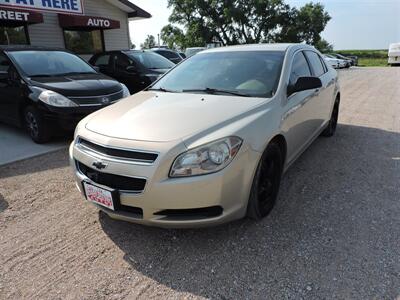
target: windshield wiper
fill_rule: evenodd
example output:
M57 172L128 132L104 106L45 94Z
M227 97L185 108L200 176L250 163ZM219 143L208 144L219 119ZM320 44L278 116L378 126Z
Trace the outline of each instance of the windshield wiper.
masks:
M251 97L251 95L229 90L219 89L214 88L210 88L206 87L208 88L198 89L188 89L182 90L183 93L202 92L204 92L210 94L215 94L219 93L233 95L243 97Z
M158 88L149 88L146 90L153 91L167 92L172 93L177 93L178 91L169 90L162 87Z

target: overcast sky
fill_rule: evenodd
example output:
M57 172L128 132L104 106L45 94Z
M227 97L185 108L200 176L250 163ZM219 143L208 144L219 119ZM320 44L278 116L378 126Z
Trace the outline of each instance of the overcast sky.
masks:
M400 0L322 0L313 2L320 2L325 5L326 9L332 18L322 35L326 39L333 44L335 49L387 49L389 44L395 42L400 42ZM167 0L130 0L135 4L152 14L153 18L146 20L134 21L130 23L131 37L134 44L138 47L144 40L148 33L156 37L164 25L168 24L168 19L170 12L167 7ZM287 3L294 6L301 6L311 1L309 0L286 0Z

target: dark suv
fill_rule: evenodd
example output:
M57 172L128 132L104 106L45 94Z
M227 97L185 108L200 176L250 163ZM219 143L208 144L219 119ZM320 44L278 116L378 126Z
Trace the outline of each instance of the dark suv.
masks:
M100 72L113 78L126 85L132 94L140 91L147 87L156 80L163 74L176 65L172 62L160 55L150 51L130 50L125 51L111 51L94 55L89 62L100 70Z
M32 139L38 143L43 143L49 140L54 133L56 128L62 128L68 130L73 130L78 122L85 116L122 98L129 96L129 91L125 86L110 78L100 74L81 58L67 51L60 49L41 48L26 46L21 47L3 46L0 50L0 120L14 125L25 126L28 130Z

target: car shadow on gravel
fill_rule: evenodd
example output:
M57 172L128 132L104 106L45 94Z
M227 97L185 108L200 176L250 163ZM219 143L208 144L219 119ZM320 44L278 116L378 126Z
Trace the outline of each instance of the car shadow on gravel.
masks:
M0 213L4 212L8 207L9 206L8 203L0 193Z
M400 255L397 239L400 235L400 207L398 202L400 175L400 134L372 128L344 125L339 125L336 136L332 138L319 138L313 144L286 173L282 183L278 204L268 217L258 222L246 219L213 228L182 230L170 230L146 227L113 220L101 212L100 222L104 231L124 253L124 257L133 269L171 289L209 298L319 298L322 294L328 298L394 298L398 292L394 288L400 286L399 264L395 258Z
M31 158L2 166L0 166L0 179L17 176L36 173L48 170L61 168L65 167L69 165L68 149L63 149L59 150L56 150L50 153L43 154L33 158Z

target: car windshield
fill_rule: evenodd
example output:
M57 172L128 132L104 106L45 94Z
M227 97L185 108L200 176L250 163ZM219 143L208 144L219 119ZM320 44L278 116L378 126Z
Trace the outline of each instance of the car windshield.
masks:
M235 94L244 96L263 97L271 97L276 91L279 81L284 56L284 52L262 51L235 51L233 52L213 52L196 55L183 62L154 84L150 89L155 90L175 92L192 92L222 94Z
M77 74L96 73L96 71L80 58L73 54L63 51L35 51L13 51L8 53L27 76L31 77L38 76L58 76L72 74Z
M148 69L170 69L176 65L170 61L162 56L153 52L141 51L128 51L124 53L136 61L140 62L142 65Z

